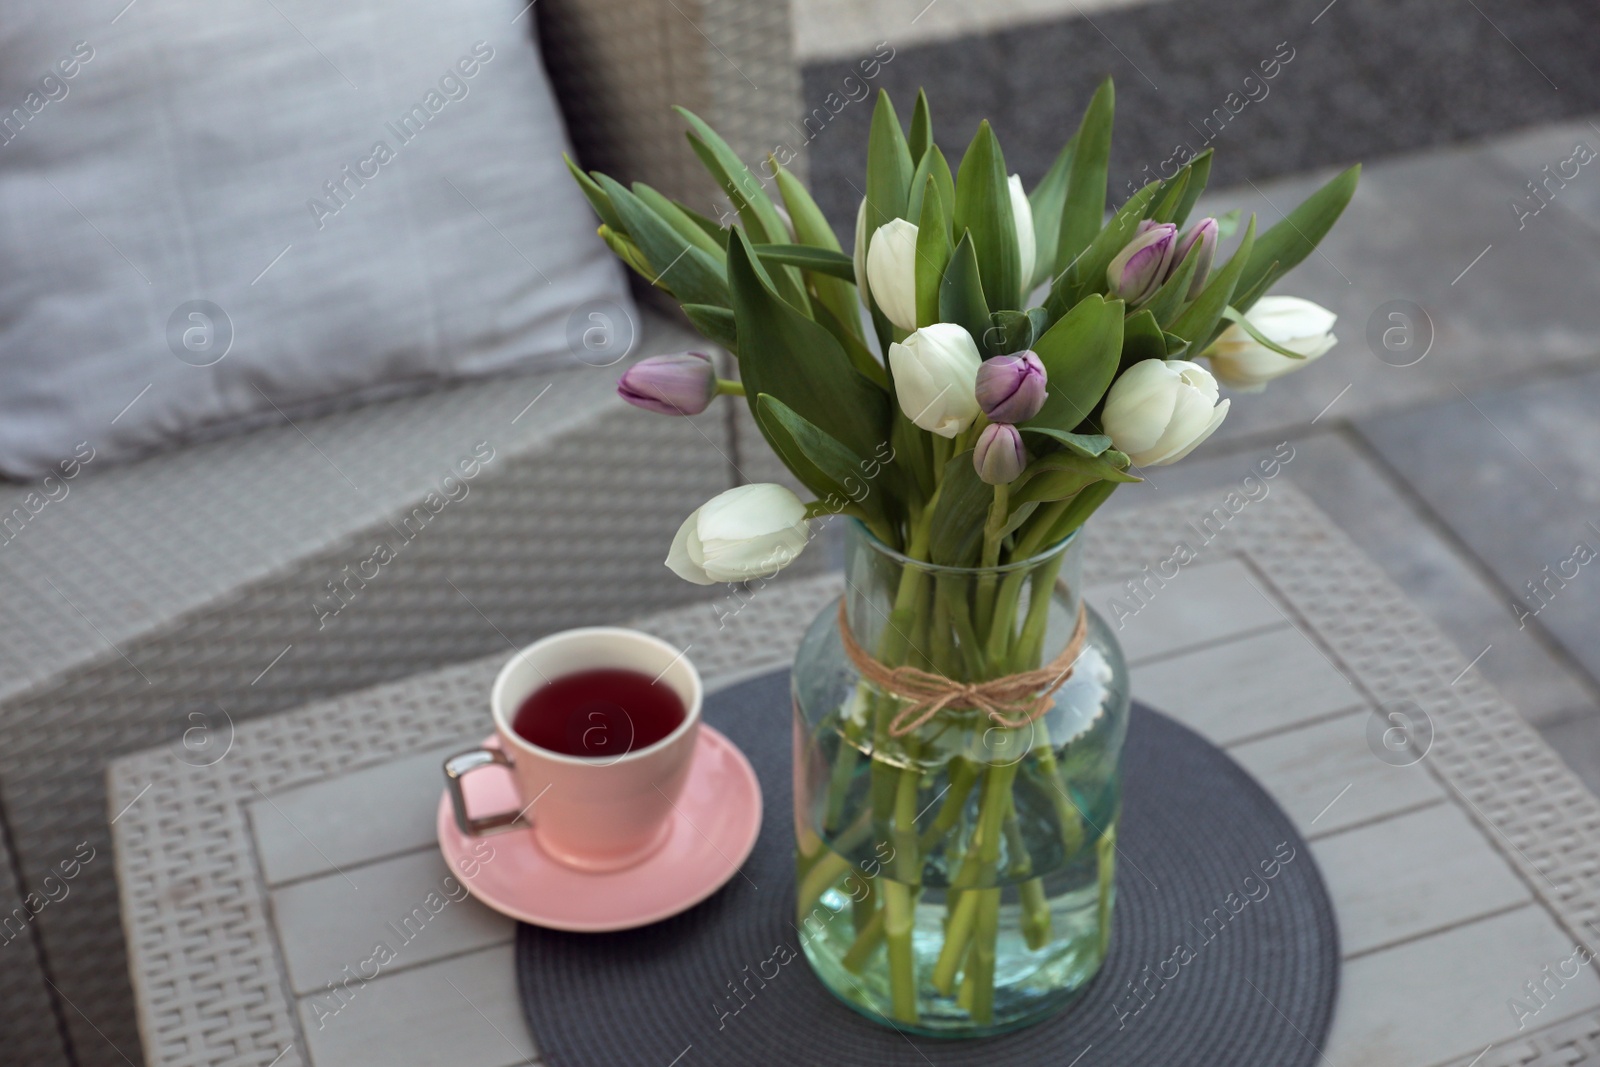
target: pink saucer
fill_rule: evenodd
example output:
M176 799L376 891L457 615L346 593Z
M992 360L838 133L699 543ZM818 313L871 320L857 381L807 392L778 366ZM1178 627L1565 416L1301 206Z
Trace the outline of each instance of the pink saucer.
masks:
M721 733L702 723L689 777L676 806L668 839L656 852L634 866L615 872L593 873L574 870L551 859L538 847L531 830L521 829L479 838L465 837L456 825L447 790L441 797L437 820L440 847L447 864L474 897L502 914L537 926L577 932L604 932L639 927L673 916L703 901L729 880L748 856L758 837L762 814L761 791L754 771L743 753ZM475 815L521 807L510 774L498 768L486 768L462 779L468 809Z

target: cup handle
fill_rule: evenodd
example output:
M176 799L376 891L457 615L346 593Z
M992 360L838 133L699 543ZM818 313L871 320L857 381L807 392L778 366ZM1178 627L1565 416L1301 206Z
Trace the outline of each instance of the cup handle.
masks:
M461 833L472 838L513 829L531 828L531 823L522 812L505 812L473 818L467 813L461 782L467 773L485 766L498 765L509 769L513 767L511 759L499 748L478 748L453 755L445 760L443 766L451 799L455 821Z

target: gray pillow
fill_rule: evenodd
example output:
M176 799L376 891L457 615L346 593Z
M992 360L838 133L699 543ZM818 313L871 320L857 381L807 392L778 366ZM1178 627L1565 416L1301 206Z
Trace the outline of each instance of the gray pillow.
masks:
M281 421L337 401L415 390L432 382L573 360L568 333L581 336L596 307L627 310L627 289L562 161L565 133L533 41L525 0L407 0L351 5L288 0L135 0L119 12L98 0L0 0L0 473L26 477L45 474L87 441L101 463L260 421Z

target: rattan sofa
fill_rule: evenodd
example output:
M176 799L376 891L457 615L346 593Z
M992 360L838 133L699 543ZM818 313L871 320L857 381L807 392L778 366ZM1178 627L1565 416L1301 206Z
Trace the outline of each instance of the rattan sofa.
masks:
M115 469L89 462L56 498L29 497L30 486L0 487L0 517L11 517L0 540L0 895L0 1061L8 1065L124 1064L140 1057L120 928L103 775L108 758L158 744L178 745L199 776L225 757L231 723L503 648L564 625L613 620L707 594L674 578L659 562L681 517L711 494L772 469L748 443L748 421L728 405L691 420L651 418L618 402L613 383L627 362L600 368L575 361L570 369L460 386L208 443ZM704 204L714 200L666 104L681 101L708 118L748 161L760 159L798 109L787 3L752 0L540 0L537 31L581 161ZM646 310L633 357L690 345L682 325ZM228 997L229 990L195 975L185 997ZM393 559L374 568L376 544L389 544Z

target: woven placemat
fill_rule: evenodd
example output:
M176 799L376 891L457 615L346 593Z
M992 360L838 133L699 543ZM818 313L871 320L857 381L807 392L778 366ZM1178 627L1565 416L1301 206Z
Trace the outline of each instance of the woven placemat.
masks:
M959 1041L907 1036L861 1017L827 992L802 957L793 918L790 705L787 673L778 671L710 697L704 715L746 752L761 779L766 807L760 840L739 875L708 901L682 915L643 929L599 936L520 927L516 962L524 1010L541 1053L551 1067L750 1067L775 1063L837 1067L1218 1067L1310 1067L1318 1063L1337 994L1340 949L1332 906L1306 844L1285 815L1247 773L1215 746L1161 714L1135 705L1128 735L1112 945L1104 969L1077 1000L1045 1022L1001 1037Z

